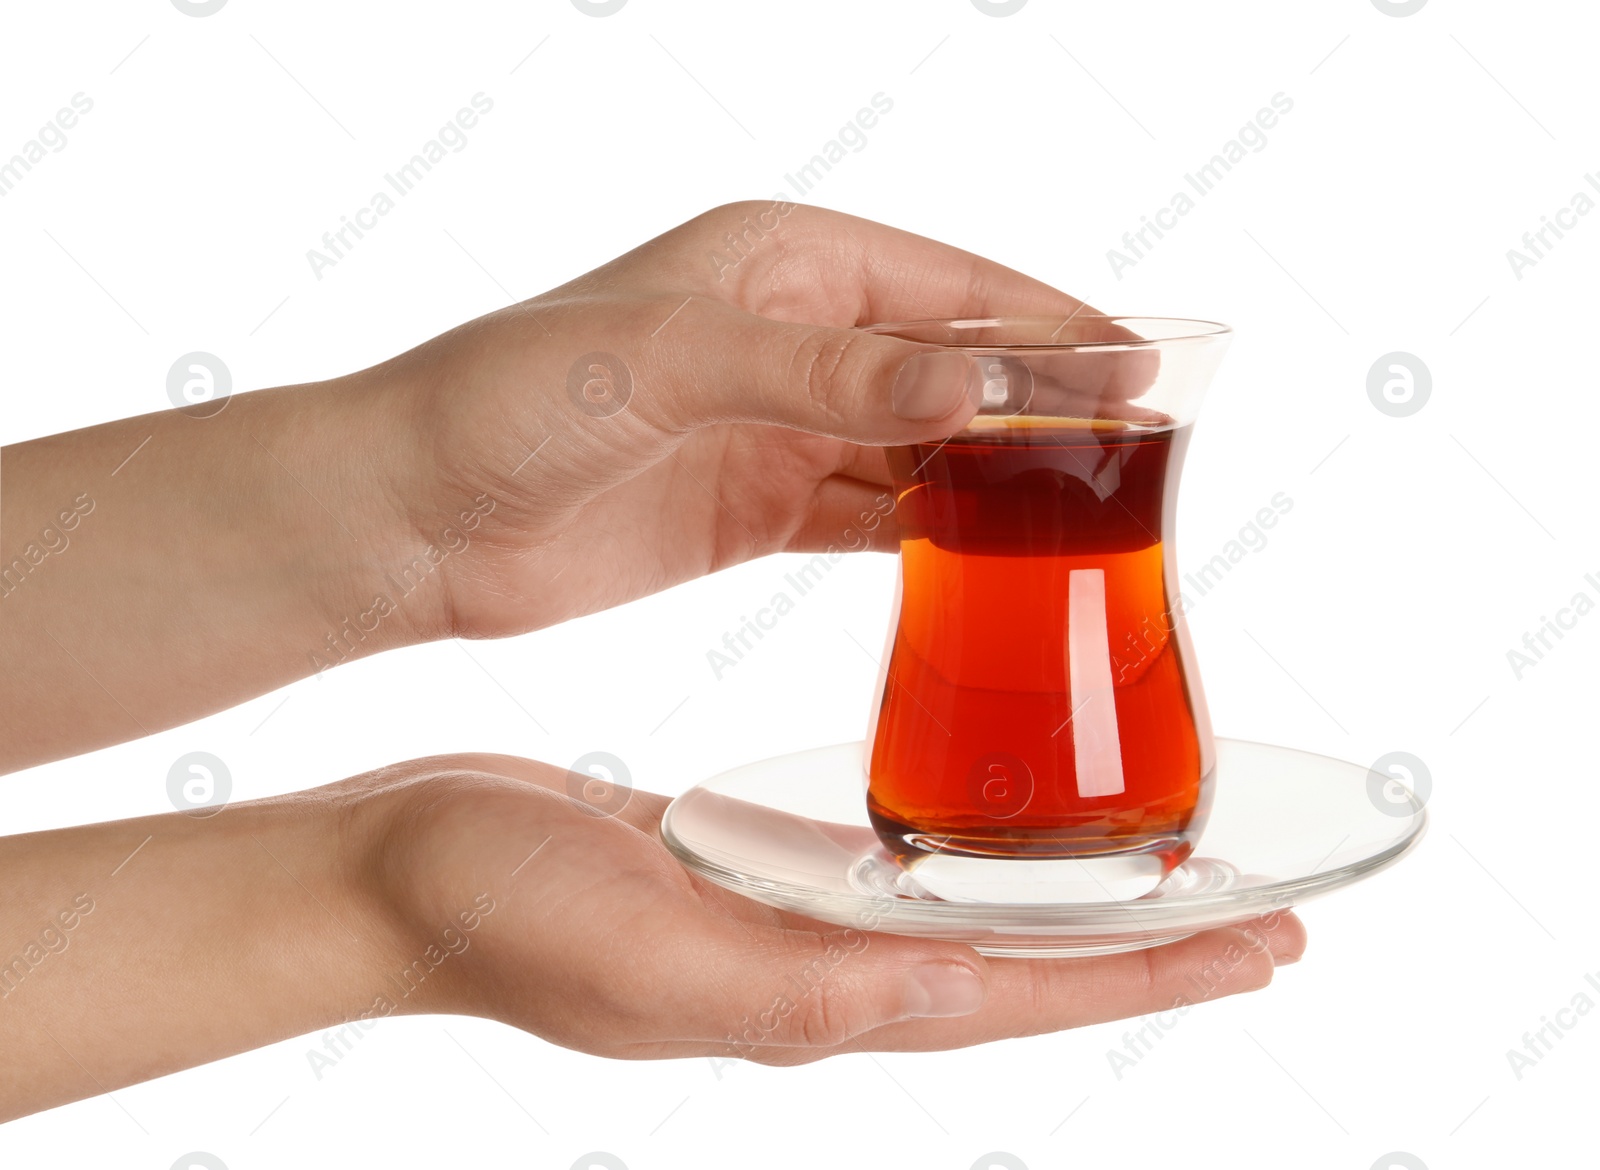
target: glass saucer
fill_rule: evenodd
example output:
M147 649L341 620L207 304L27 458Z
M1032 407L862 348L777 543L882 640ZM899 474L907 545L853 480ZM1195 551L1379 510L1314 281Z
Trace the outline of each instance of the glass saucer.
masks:
M1064 957L1137 950L1272 913L1360 880L1394 863L1420 841L1427 821L1420 799L1393 778L1361 766L1293 749L1218 738L1214 806L1194 855L1167 875L1107 875L1071 860L1045 862L932 858L904 869L881 845L866 816L865 744L839 744L746 764L701 783L675 799L660 823L665 844L687 867L708 880L754 900L834 925L961 942L996 956Z

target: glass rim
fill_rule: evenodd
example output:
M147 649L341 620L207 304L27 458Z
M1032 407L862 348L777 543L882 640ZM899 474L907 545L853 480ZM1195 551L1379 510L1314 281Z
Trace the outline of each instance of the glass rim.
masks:
M1073 322L1109 323L1132 329L1132 323L1172 327L1172 332L1159 336L1098 341L1058 342L985 342L966 344L904 336L905 332L937 327L949 330L1038 326L1058 320L1052 315L1000 315L981 317L934 318L873 324L859 327L862 332L894 336L920 344L938 345L949 349L976 352L1025 352L1127 351L1163 348L1181 343L1213 340L1233 334L1233 328L1220 322L1191 318L1092 313L1076 313L1060 320L1055 332Z

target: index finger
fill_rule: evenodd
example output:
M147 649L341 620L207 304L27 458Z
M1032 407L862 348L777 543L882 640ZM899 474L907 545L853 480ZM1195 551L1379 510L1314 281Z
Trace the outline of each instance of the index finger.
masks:
M667 263L689 288L753 314L787 322L840 328L903 322L891 335L926 343L961 346L1008 340L1073 346L1141 341L1141 336L1073 296L982 256L880 223L812 206L737 203L708 212L658 239L657 263ZM1152 350L1117 350L1042 350L1014 360L1026 365L1039 391L1028 413L1073 417L1118 417L1133 421L1164 421L1164 415L1127 406L1154 383L1160 356ZM1004 327L946 329L936 321L950 319L1011 318Z
M1197 1004L1266 987L1277 964L1297 961L1305 946L1305 928L1293 913L1279 912L1265 919L1209 930L1172 943L1143 950L1086 958L1042 959L988 959L988 997L978 1012L960 1018L911 1020L885 1025L855 1039L859 1047L881 1051L936 1051L1143 1016L1167 1019L1167 1013L1184 1014Z
M665 270L675 288L724 301L742 310L780 321L852 328L877 322L964 316L1081 314L1096 312L1079 299L996 262L952 246L873 221L817 207L752 200L718 207L663 234L615 263L633 265L645 260Z

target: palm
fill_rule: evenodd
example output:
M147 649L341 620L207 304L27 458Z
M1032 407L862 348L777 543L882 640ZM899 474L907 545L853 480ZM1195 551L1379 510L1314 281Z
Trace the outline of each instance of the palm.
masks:
M880 511L886 476L882 452L830 438L761 425L729 424L695 431L683 444L622 483L591 498L543 531L527 530L527 541L479 543L470 551L472 588L455 590L457 632L472 636L494 636L602 610L771 552L816 550L842 541L863 512ZM879 549L893 528L882 524L866 534ZM848 547L865 548L864 537L856 535Z

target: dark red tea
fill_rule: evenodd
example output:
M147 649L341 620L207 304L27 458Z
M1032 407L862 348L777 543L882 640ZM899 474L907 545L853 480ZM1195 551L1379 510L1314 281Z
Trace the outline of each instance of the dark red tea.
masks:
M870 760L869 813L882 840L901 856L924 850L1008 857L1076 857L1131 852L1163 854L1169 866L1186 857L1208 809L1213 758L1210 730L1164 554L1189 427L1151 429L1127 422L989 417L944 443L890 449L901 541L902 589L897 629L886 668Z

